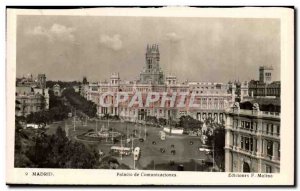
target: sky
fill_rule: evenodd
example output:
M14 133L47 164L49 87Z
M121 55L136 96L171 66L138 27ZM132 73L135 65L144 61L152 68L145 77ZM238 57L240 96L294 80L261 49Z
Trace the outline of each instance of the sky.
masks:
M236 80L244 81L258 78L258 70L261 65L273 66L273 80L280 80L280 21L276 19L252 19L230 18L188 18L180 17L176 18L168 17L118 17L96 16L32 16L25 15L17 17L17 76L19 77L31 74L45 73L49 80L82 80L83 76L87 77L88 81L103 81L109 78L112 73L119 73L122 80L131 80L138 79L140 73L145 65L145 51L148 44L158 44L160 51L160 65L166 75L170 74L176 75L179 81L226 82Z

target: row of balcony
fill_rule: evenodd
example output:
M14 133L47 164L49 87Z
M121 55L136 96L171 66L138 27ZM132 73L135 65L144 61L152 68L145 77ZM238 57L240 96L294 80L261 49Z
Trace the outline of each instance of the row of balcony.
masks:
M233 128L232 130L239 132L241 132L253 135L261 135L274 138L278 138L280 137L280 133L278 133L267 131L258 130L254 129L246 128L238 127L240 128Z
M248 150L241 148L237 146L232 146L232 150L236 152L238 152L245 155L250 156L248 157L262 158L262 159L274 162L279 162L280 160L280 156L276 156L264 153L260 153L256 151L252 150L253 151L249 150Z
M231 112L235 114L241 115L239 114L245 115L254 116L269 117L280 118L280 113L278 112L271 112L265 111L249 110L241 109L233 108Z

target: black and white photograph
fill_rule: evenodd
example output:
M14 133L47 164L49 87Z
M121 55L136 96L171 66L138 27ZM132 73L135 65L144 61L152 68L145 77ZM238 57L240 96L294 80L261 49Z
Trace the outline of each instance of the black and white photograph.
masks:
M233 184L256 184L260 185L281 184L293 184L294 135L293 28L293 9L285 8L258 8L254 9L238 8L241 18L232 14L230 9L188 8L149 8L142 11L138 8L101 8L97 9L85 9L62 12L61 10L8 10L8 27L8 55L7 66L7 108L10 119L7 128L9 161L8 183L16 184L20 183L43 184L41 179L46 178L51 179L50 184L119 184L126 185L153 184L162 185L163 178L168 184L191 185L206 185L215 184L212 179L226 186L228 179L234 180ZM65 171L77 178L68 178L54 182ZM108 180L97 180L96 176L107 177ZM90 171L95 174L82 174ZM218 11L223 14L211 14ZM111 175L100 174L106 172ZM206 177L202 179L195 176Z

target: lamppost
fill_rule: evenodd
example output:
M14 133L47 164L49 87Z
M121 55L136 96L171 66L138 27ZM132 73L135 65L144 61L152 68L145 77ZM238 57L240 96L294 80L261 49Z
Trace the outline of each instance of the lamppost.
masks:
M214 157L215 153L214 155L215 151L214 146L215 145L214 141L215 139L213 137L213 146L212 144L213 148L212 150L213 154L213 171L215 168L215 159Z
M123 152L122 154L123 150L122 137L121 135L121 153L120 151L121 159L122 161L122 156Z
M144 129L145 127L145 138L144 138L146 142L147 133L146 124L145 125Z

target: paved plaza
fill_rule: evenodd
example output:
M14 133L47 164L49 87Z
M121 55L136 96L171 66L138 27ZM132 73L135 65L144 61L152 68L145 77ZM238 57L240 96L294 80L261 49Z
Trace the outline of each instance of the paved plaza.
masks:
M133 142L133 148L137 147L141 147L141 155L139 159L136 163L136 169L171 170L182 164L185 166L185 170L198 171L203 170L202 161L212 161L212 156L198 150L201 145L200 137L193 137L186 135L167 135L165 140L161 140L159 132L163 130L163 128L140 124L116 121L97 121L97 128L99 131L101 127L110 128L114 131L120 132L123 136L122 141L122 146L132 148L132 142L126 144L126 139L127 135L133 134L136 129L136 137ZM121 139L119 138L117 143L113 144L110 140L95 141L78 139L77 136L83 134L92 129L96 130L96 121L87 121L86 127L83 122L76 122L75 132L74 130L73 121L69 119L65 121L60 122L50 125L46 133L51 134L55 132L57 127L59 126L63 127L68 126L69 138L83 143L92 149L101 150L104 154L104 156L111 156L110 151L111 146L121 146ZM114 158L117 159L120 164L124 164L133 170L133 155L125 156L116 156L115 154ZM170 153L175 149L175 154ZM144 141L138 139L143 137ZM173 163L175 165L169 165Z

